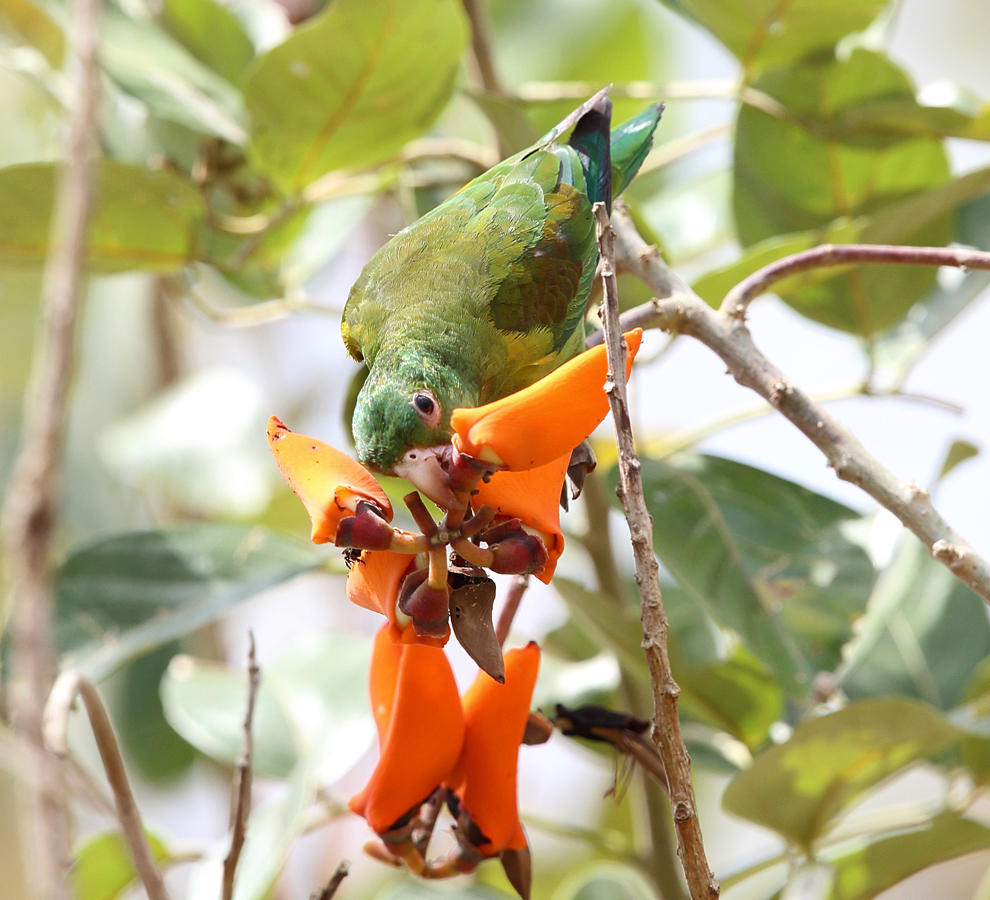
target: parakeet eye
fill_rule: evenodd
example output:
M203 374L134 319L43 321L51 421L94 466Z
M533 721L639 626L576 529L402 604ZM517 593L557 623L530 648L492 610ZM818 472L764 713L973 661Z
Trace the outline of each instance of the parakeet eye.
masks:
M439 404L434 396L430 391L424 389L415 392L412 398L411 403L414 407L424 422L431 428L435 427L439 424L440 416L440 408Z

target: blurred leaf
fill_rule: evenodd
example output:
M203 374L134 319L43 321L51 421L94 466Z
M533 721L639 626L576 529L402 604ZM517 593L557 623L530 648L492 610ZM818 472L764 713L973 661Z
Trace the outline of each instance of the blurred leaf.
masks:
M179 642L170 642L134 660L119 673L119 679L122 683L117 726L122 746L128 759L134 762L146 778L157 780L175 778L191 765L195 757L194 749L171 728L165 718L159 692L159 685L170 661L178 652Z
M227 7L213 0L164 0L161 11L162 22L169 33L184 45L196 58L235 85L254 56L254 47L239 20Z
M835 872L829 900L868 900L913 874L930 865L990 847L990 829L955 812L944 812L922 826L871 842L828 862Z
M64 109L57 99L39 80L24 73L0 66L0 119L17 123L17 127L8 130L0 144L0 167L22 163L56 159L62 154L64 142Z
M953 441L943 463L938 476L938 480L942 479L954 469L966 461L979 455L980 451L979 447L969 441L958 439Z
M5 0L0 7L0 33L9 30L40 51L51 66L58 67L62 64L65 42L62 30L39 5L31 0Z
M709 723L737 738L751 750L755 750L765 742L770 726L783 716L783 692L763 664L740 647L729 659L694 669L674 669L674 676L682 690L681 698L682 710L688 715Z
M88 839L76 852L70 871L70 876L76 900L114 900L124 894L130 886L137 882L138 876L125 841L118 831L100 833ZM160 863L167 860L170 855L161 840L147 832L153 858Z
M541 135L529 119L519 102L494 94L472 91L469 95L478 106L495 129L497 136L514 152L529 146L537 141Z
M153 115L185 126L195 131L218 137L236 144L244 143L246 136L242 122L244 115L241 94L230 82L202 64L188 51L151 20L133 19L111 11L101 21L100 61L107 73L120 88L145 104Z
M833 819L863 792L910 765L946 747L960 734L943 716L927 705L903 698L883 698L858 701L837 712L802 722L787 742L764 751L754 761L751 767L735 777L723 794L723 807L729 812L770 828L808 851L828 829Z
M873 131L894 135L915 136L957 137L978 140L990 140L990 105L959 86L942 82L937 87L940 101L938 105L921 103L913 98L878 99L857 105L838 117L835 124L837 137L843 132L858 133Z
M977 785L984 786L990 784L990 734L987 729L986 724L990 718L990 658L986 658L977 666L962 697L966 704L953 712L952 719L959 727L968 732L961 742L961 753L962 761Z
M851 635L851 621L861 610L875 573L864 551L844 534L845 525L859 516L850 509L788 481L740 463L709 456L680 455L672 462L643 460L643 478L647 501L654 518L654 542L657 555L683 588L719 623L740 635L749 650L766 663L788 693L804 695L814 671L834 668L842 645Z
M57 642L64 666L78 669L95 681L143 651L190 632L215 619L238 602L320 564L321 554L314 548L250 525L196 524L155 531L132 532L101 539L74 551L57 571L55 585Z
M783 67L823 53L831 48L845 35L865 29L886 6L885 0L793 0L785 4L776 0L752 0L744 4L731 0L662 0L669 6L706 28L738 57L747 76L765 69Z
M204 214L200 197L192 184L176 174L164 171L157 172L105 159L100 161L96 176L96 201L88 235L88 263L91 271L114 272L137 269L165 272L180 268L193 257L193 229ZM6 211L0 222L0 264L41 266L48 252L51 211L58 168L55 163L30 163L0 169L0 206Z
M837 673L840 685L852 699L883 694L897 694L919 698L944 710L956 704L976 665L990 654L990 626L984 601L935 561L912 535L904 536L892 563L880 574L853 639L844 651L843 663Z
M421 134L438 114L450 96L468 31L461 5L453 0L390 0L375 5L358 0L335 0L328 8L258 60L250 68L243 87L252 123L250 153L258 166L291 194L330 170L346 167L367 167L386 160L411 139Z
M173 658L160 683L161 701L167 721L176 732L203 754L228 767L236 766L244 744L244 721L248 689L246 673L215 662L180 655ZM269 673L265 672L257 694L252 731L253 751L253 772L260 777L287 778L298 760L296 737L282 709L278 696L267 682Z
M884 56L857 48L846 59L821 61L798 68L767 72L755 85L788 109L787 118L777 118L753 107L742 107L737 121L733 207L740 239L746 246L780 235L826 227L837 218L876 214L878 209L946 182L949 176L948 160L940 142L930 137L900 138L875 134L844 132L842 140L829 136L829 128L836 118L865 103L883 99L913 99L913 88L907 76ZM784 299L802 314L836 328L868 336L896 322L931 286L935 272L912 267L868 266L834 275L826 281L783 294ZM894 222L901 233L896 242L944 245L953 233L948 219L898 214ZM879 217L859 234L862 241L877 242L887 223Z
M609 861L595 861L581 868L562 881L553 894L553 900L655 900L657 895L653 887L640 871L630 865Z

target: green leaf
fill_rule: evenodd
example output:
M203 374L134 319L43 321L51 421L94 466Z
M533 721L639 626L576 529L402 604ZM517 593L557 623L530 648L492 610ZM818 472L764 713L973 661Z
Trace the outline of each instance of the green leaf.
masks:
M609 861L596 861L581 868L566 878L554 892L554 900L655 900L656 894L655 889L639 871L630 865Z
M244 110L240 92L227 80L201 63L179 43L152 21L135 19L110 11L101 22L100 62L107 73L121 89L144 103L152 115L187 127L196 132L218 137L235 144L242 144L247 136L243 126Z
M840 140L829 131L835 119L860 105L882 99L913 100L914 91L908 77L885 57L857 48L846 59L818 61L798 68L768 71L755 85L787 109L779 118L749 106L741 108L737 122L733 206L740 240L746 247L779 235L825 228L836 219L875 215L878 209L925 192L948 181L948 160L939 140L929 137L903 137L845 130ZM834 274L826 281L782 294L786 301L805 316L844 330L868 336L895 323L933 284L934 272L913 267L869 266ZM949 241L953 230L948 218L916 218L899 211L896 217L878 218L860 231L861 241L880 242L885 229L900 232L896 242L941 245Z
M952 442L947 453L939 472L938 480L941 480L959 465L979 455L980 450L978 446L967 440L957 439Z
M301 543L249 525L196 524L155 531L132 532L101 539L74 551L57 571L55 585L57 641L64 666L79 669L91 679L99 679L146 650L190 632L215 619L242 600L320 564L320 552Z
M942 749L960 736L944 717L929 706L904 698L883 698L858 701L837 712L802 722L787 742L764 751L754 761L751 767L732 779L723 797L723 807L729 812L770 828L808 851L850 803L862 793L907 766Z
M681 585L721 625L732 629L781 682L788 694L804 695L815 671L834 668L842 645L851 636L851 622L861 609L875 573L864 551L844 534L847 524L858 517L854 511L795 484L749 466L716 457L680 455L672 463L644 459L642 472L647 501L654 518L654 546L660 559Z
M70 871L70 877L77 900L114 900L122 895L138 878L127 845L118 831L100 833L90 838L77 850ZM149 833L147 835L154 859L160 863L168 859L170 855L161 840Z
M733 0L663 0L667 5L697 22L708 30L738 57L747 76L765 69L787 66L812 56L821 55L833 47L845 35L865 29L887 4L882 0L793 0L784 4L776 0L749 0L745 4Z
M955 812L944 812L922 826L889 837L874 841L829 861L834 871L830 900L869 900L887 888L930 865L990 847L990 829Z
M64 53L65 40L62 30L39 5L31 0L5 0L0 9L0 31L10 30L26 43L40 51L51 66L56 67L61 66Z
M135 269L166 272L178 269L193 257L194 228L204 215L203 204L194 186L179 175L165 171L153 171L105 159L100 161L96 174L96 201L88 232L87 264L92 272L118 272ZM48 254L51 212L59 167L53 163L30 163L0 169L0 205L6 212L0 219L0 264L40 266Z
M844 131L859 133L871 131L893 135L915 136L957 137L976 140L990 140L990 105L957 85L941 83L938 87L939 105L925 104L912 98L882 98L858 105L838 117L835 124L837 135Z
M254 56L254 47L239 20L227 7L213 0L165 0L161 9L162 22L169 33L199 60L235 85Z
M914 697L946 710L957 703L976 666L990 654L990 626L984 601L932 558L913 536L904 537L893 561L879 577L853 639L844 652L844 660L836 675L844 691L853 699L882 694L897 694Z
M314 742L313 735L321 729L330 729L319 747L318 764L323 780L333 782L348 771L365 751L374 734L366 692L354 689L366 681L371 649L365 639L343 635L318 635L308 637L262 669L252 730L254 771L259 775L287 779ZM167 719L175 730L204 754L225 765L235 766L244 743L243 723L247 694L247 673L213 662L181 656L174 658L160 686Z
M771 725L782 717L784 694L765 666L740 647L730 659L695 669L674 669L675 679L682 690L681 707L683 713L711 724L735 737L754 751L764 743Z
M427 128L449 99L468 31L461 5L453 0L387 0L373 5L360 0L338 0L254 63L244 81L245 99L252 121L249 154L258 167L289 192L295 192L327 171L347 167L366 167L382 162Z

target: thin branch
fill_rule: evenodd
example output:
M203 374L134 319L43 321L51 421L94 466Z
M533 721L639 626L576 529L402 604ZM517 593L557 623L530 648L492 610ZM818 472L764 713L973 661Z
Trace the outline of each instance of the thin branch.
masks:
M472 57L477 74L477 80L487 94L504 99L507 95L498 77L495 65L489 25L481 0L462 0L463 6L468 17L471 29L472 49ZM496 140L499 158L503 158L511 154L514 149L496 132Z
M169 900L163 880L152 853L137 805L130 787L118 742L106 710L95 687L79 673L67 670L59 676L44 708L44 737L46 745L52 753L64 757L68 755L67 732L69 715L77 696L81 696L112 794L121 831L138 875L150 900Z
M826 244L782 258L758 270L733 287L725 297L720 310L727 315L740 319L744 317L748 303L757 296L767 291L771 285L789 276L809 270L866 263L931 266L948 266L971 269L990 269L990 252L960 248L865 244Z
M657 298L622 315L621 327L656 327L693 336L718 354L738 383L755 391L789 420L820 450L839 478L857 485L893 514L920 539L932 555L986 601L990 603L990 567L936 511L926 490L896 478L860 444L847 428L793 383L757 349L745 324L733 314L739 300L723 304L722 311L716 312L667 267L654 247L646 245L626 213L619 211L613 215L619 266L644 281L654 292Z
M529 575L518 575L513 577L495 628L495 635L499 644L503 646L511 627L512 623L520 605L523 595L528 587Z
M68 129L66 159L55 198L50 253L44 271L41 302L42 316L25 405L23 443L16 460L3 512L3 542L10 587L11 631L12 712L16 726L36 750L26 763L38 776L39 789L32 799L33 810L23 822L34 831L29 838L35 868L31 876L36 896L47 899L67 896L64 875L68 860L65 800L60 762L44 751L42 713L56 667L49 588L49 567L60 481L60 457L74 356L76 317L85 261L86 232L93 200L92 178L98 86L97 59L97 22L100 0L73 0L69 30L71 75L76 94Z
M256 698L260 680L260 670L257 664L254 636L249 630L248 675L248 695L243 727L244 738L242 750L235 773L231 817L231 844L223 864L222 900L232 900L236 870L244 843L251 804L253 742L252 731Z
M310 900L331 900L334 896L343 880L349 873L350 863L345 860L340 862L325 887L318 893L312 894Z
M694 900L719 897L719 886L708 865L691 781L690 758L681 737L677 706L680 690L673 677L667 652L668 623L662 601L657 560L653 550L652 523L643 492L640 463L635 453L631 423L625 389L625 350L618 324L619 317L612 230L605 205L597 202L594 207L597 237L600 250L603 299L601 310L609 368L605 389L608 396L617 435L619 479L619 494L629 527L635 562L635 579L640 593L645 650L654 696L654 716L652 734L666 773L679 843L679 853L690 895Z

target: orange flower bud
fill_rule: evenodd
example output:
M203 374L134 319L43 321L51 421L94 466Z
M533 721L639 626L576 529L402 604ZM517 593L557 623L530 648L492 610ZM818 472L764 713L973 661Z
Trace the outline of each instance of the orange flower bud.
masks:
M277 417L273 416L268 421L267 435L270 449L283 476L305 507L310 516L312 525L311 540L315 543L332 542L335 538L339 522L345 517L353 515L359 501L368 500L377 505L386 521L392 521L392 507L382 488L371 474L349 456L316 439L290 431Z
M516 787L518 752L525 730L539 665L539 647L532 642L525 647L505 652L505 684L499 684L484 673L480 674L463 698L465 728L462 752L448 783L473 824L479 827L485 839L476 847L486 856L493 856L506 849L519 850L526 846L526 840L519 820Z
M416 644L395 644L388 634L386 625L377 637L372 658L370 685L373 708L380 737L380 759L366 787L349 801L349 808L367 820L378 834L388 832L397 821L420 805L446 777L460 755L464 734L464 718L453 674L443 649Z
M513 394L477 408L453 410L450 424L455 433L452 440L459 452L502 466L512 471L526 470L546 465L568 453L590 435L608 412L608 399L603 389L607 373L607 362L604 344L579 354L533 384ZM624 334L627 343L626 376L628 380L634 356L640 345L643 330L638 328Z

